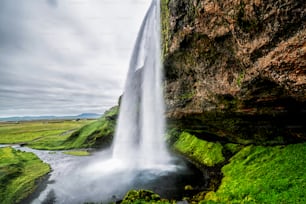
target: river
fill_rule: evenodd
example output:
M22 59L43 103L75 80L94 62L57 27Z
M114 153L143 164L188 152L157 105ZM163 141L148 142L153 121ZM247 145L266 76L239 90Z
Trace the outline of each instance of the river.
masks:
M43 161L51 165L52 170L49 176L39 188L37 192L32 195L23 203L40 204L47 204L51 203L62 204L92 202L113 202L120 201L126 192L130 189L147 189L152 190L165 198L172 199L179 199L191 193L205 190L205 180L202 173L191 165L184 162L180 159L177 159L175 164L171 168L167 167L161 167L158 169L143 169L139 170L131 169L120 169L119 165L108 159L110 156L110 151L95 152L90 156L81 157L77 156L67 155L60 151L51 151L37 150L26 147L21 147L14 144L13 148L23 151L34 153ZM184 191L186 185L193 186L194 191Z

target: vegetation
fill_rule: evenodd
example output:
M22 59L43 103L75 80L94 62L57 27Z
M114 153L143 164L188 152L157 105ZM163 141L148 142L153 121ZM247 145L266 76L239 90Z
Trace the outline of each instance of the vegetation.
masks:
M242 145L232 144L227 144L223 147L233 152L237 152L222 169L223 176L221 184L216 191L206 192L202 192L192 198L185 198L191 203L244 203L306 203L306 150L306 143L294 144L284 146L256 146L252 145L242 148ZM170 201L160 199L160 197L152 192L143 190L139 191L131 190L125 197L123 203L171 203ZM187 140L185 142L194 140L193 136L185 132L180 135ZM186 156L194 161L194 153L190 151ZM155 195L154 199L151 195Z
M97 121L93 123L91 123L81 128L72 134L64 143L65 146L70 148L71 149L79 148L96 147L103 147L108 146L111 144L115 130L116 121L119 110L119 109L118 105L105 112L105 114Z
M161 204L169 204L169 201L162 199L161 199L159 195L154 193L154 192L146 190L130 190L125 196L122 202L120 203L125 204L129 204L133 203L134 204L144 204L148 203Z
M306 203L306 143L302 143L300 144L294 144L286 146L265 147L263 146L249 146L244 148L238 153L230 159L230 163L224 166L222 170L224 177L220 186L216 192L209 192L202 203L266 203Z
M223 163L222 162L226 159L223 157L222 150L223 148L221 144L217 142L218 143L209 142L197 138L197 137L186 132L182 132L179 137L177 141L174 143L173 148L180 153L187 156L189 158L195 162L201 165L203 165L211 167L217 164Z
M207 142L187 132L181 132L175 129L171 129L168 133L168 141L171 145L173 149L183 155L191 161L199 166L203 166L214 167L210 170L215 171L221 167L221 177L211 178L220 180L217 183L210 181L210 186L216 184L214 191L206 192L202 192L195 196L186 200L192 203L306 203L306 190L305 186L306 182L306 143L272 146L257 146L253 145L245 146L240 144L228 143L222 145L218 142Z
M118 107L114 107L109 110L98 120L90 121L86 120L74 121L62 121L58 120L54 121L35 121L15 123L0 123L0 144L25 144L34 149L49 150L61 150L76 149L92 147L104 147L110 145L115 129L115 124L119 109ZM75 154L81 153L79 152Z
M112 140L115 129L115 125L118 112L118 107L114 107L109 110L98 120L91 123L87 124L61 140L55 137L54 140L52 137L44 138L31 142L29 146L36 149L59 150L75 149L93 147L104 147L110 145Z
M0 125L0 144L8 144L25 143L32 142L36 140L55 141L62 141L66 139L71 133L73 131L91 122L87 120L74 121L70 120L71 121L61 120L49 121L28 121L15 123L1 122Z
M85 150L83 150L85 151L80 150L76 151L66 151L62 153L75 156L88 156L91 154L89 152Z
M0 199L2 204L10 204L19 202L26 197L36 189L37 185L37 180L42 178L46 174L50 171L49 165L44 163L36 156L32 153L23 152L13 149L9 147L0 148Z
M221 169L223 177L218 178L221 183L217 182L216 191L202 192L192 198L186 198L189 202L204 203L306 203L306 143L274 146L259 146L242 144L211 142L206 141L186 131L182 132L176 129L170 129L168 136L168 142L175 151L183 155L199 166L211 167ZM50 121L46 123L40 121L19 123L15 124L9 123L0 123L0 143L25 143L33 148L53 150L108 146L111 142L115 128L115 124L118 113L118 107L114 107L108 111L98 120L92 122L84 121ZM7 204L20 202L37 188L37 181L50 171L50 167L38 159L34 154L22 152L8 147L0 148L0 197L1 203ZM168 203L175 202L162 199L156 194L150 191L142 190L130 190L121 203ZM88 156L89 152L81 150L63 152L67 154L78 156ZM70 132L78 128L74 133Z

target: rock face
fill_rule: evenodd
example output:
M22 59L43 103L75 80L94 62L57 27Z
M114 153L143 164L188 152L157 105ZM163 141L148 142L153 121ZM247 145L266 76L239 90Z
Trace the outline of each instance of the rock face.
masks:
M222 140L240 143L275 144L306 140L306 5L304 0L181 0L162 0L162 21L164 45L163 50L165 74L165 94L169 124L184 129L188 129L198 136L208 140Z

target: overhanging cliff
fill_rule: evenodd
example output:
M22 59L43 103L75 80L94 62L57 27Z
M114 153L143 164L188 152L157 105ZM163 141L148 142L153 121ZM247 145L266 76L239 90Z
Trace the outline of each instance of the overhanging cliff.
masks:
M234 1L230 0L162 0L162 12L163 48L165 75L165 93L168 117L170 126L188 130L202 138L210 140L223 140L241 143L275 144L300 141L306 139L306 23L306 3L302 0L238 0Z

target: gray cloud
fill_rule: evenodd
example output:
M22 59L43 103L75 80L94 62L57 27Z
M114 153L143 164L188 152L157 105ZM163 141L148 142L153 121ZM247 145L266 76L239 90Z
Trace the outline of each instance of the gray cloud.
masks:
M122 91L130 56L142 18L151 0L127 0L123 2L118 0L94 0L90 1L80 0L63 0L59 1L53 0L40 1L36 0L21 1L15 0L0 0L0 117L27 115L55 115L78 114L82 112L96 112L101 113L115 104Z
M48 2L51 6L56 7L57 7L58 3L58 1L56 0L47 0L47 4Z

